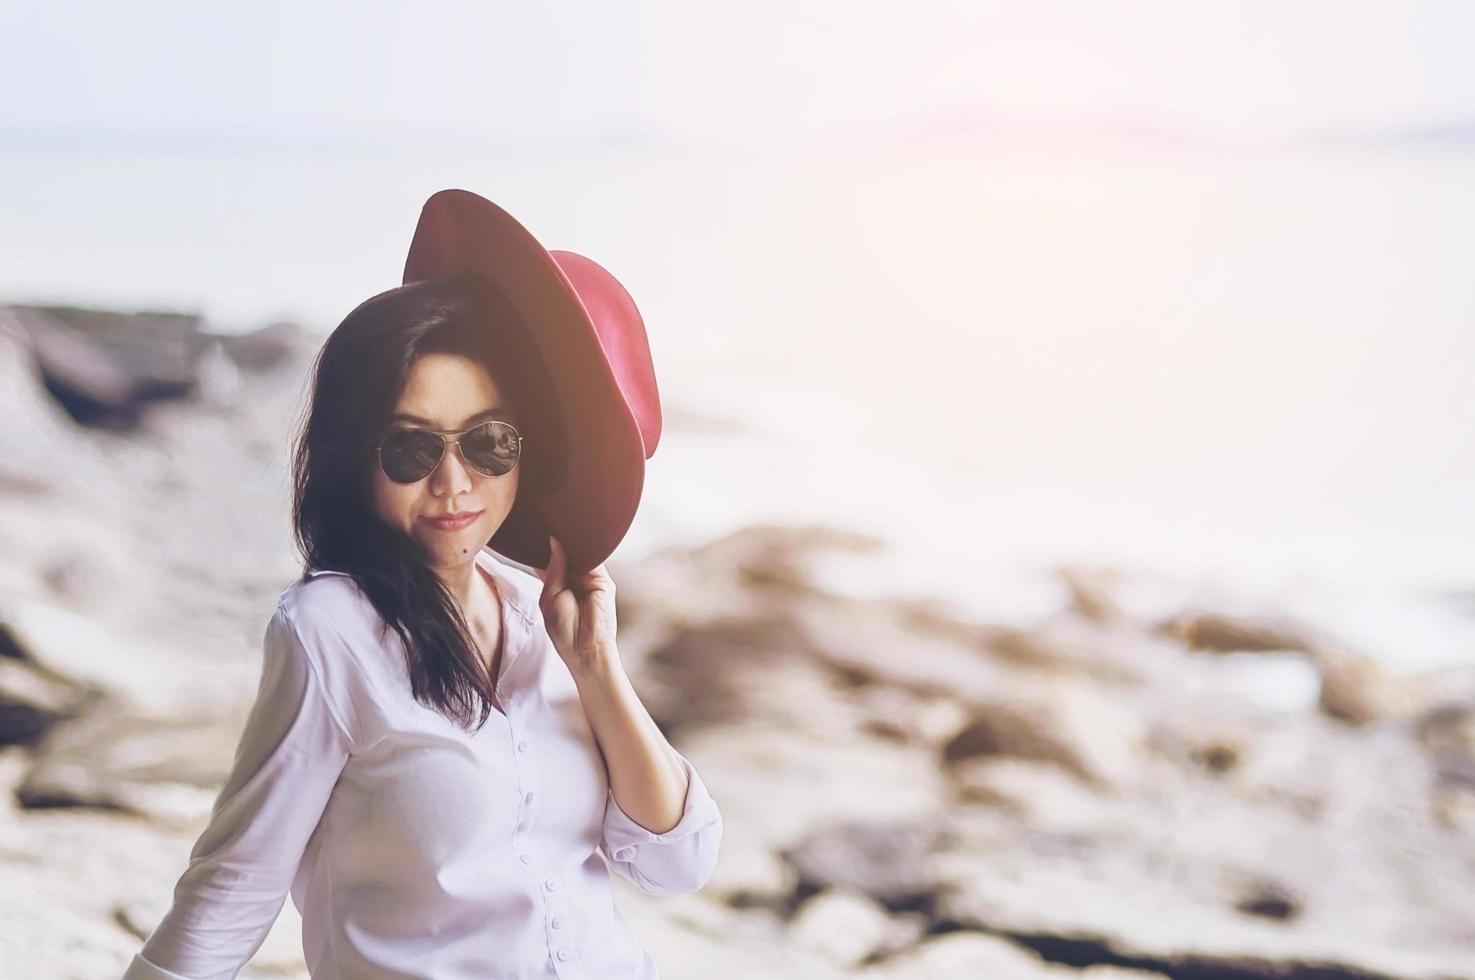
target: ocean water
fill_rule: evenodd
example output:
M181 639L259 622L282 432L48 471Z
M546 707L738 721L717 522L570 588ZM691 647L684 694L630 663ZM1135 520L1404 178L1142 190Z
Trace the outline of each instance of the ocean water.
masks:
M548 245L593 256L627 284L646 320L668 419L622 559L758 521L819 522L873 533L889 544L883 556L835 556L820 571L834 586L861 593L941 596L971 616L1041 615L1060 599L1049 569L1060 562L1101 562L1205 583L1336 626L1371 650L1410 667L1475 660L1470 594L1475 588L1475 411L1475 278L1475 152L1408 145L1238 147L958 134L938 141L744 148L643 145L190 144L5 145L0 152L0 298L202 310L227 330L291 317L324 334L363 297L396 284L421 202L439 187L466 186L502 203Z

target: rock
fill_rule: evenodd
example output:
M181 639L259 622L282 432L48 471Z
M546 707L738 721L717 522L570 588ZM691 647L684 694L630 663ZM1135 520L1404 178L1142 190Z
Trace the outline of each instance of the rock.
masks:
M65 486L107 487L109 461L47 389L40 376L29 332L20 324L11 308L0 307L0 420L0 489L11 495L28 497L43 505ZM58 469L56 460L66 459L67 467Z
M890 914L888 927L881 943L872 956L877 959L892 956L903 950L913 947L927 935L931 922L929 915L922 912L901 912Z
M1230 903L1235 910L1248 916L1255 916L1272 920L1296 920L1305 912L1307 897L1303 892L1284 882L1263 874L1246 875L1235 873L1225 874L1222 884L1235 889L1237 893L1231 898Z
M1162 625L1161 631L1181 639L1190 649L1216 651L1294 651L1307 654L1321 675L1319 706L1329 716L1355 726L1407 718L1420 704L1420 682L1398 674L1371 657L1348 650L1343 644L1322 631L1283 617L1230 616L1196 611L1170 620Z
M724 832L721 856L712 878L703 889L703 893L721 899L734 908L763 908L786 914L790 900L798 885L797 875L793 867L777 855L766 842L738 828L736 833Z
M1083 684L1069 684L999 700L979 711L965 728L944 745L941 758L950 766L978 756L1010 756L1055 764L1085 782L1104 789L1131 781L1137 769L1137 754L1145 742L1145 730L1140 718Z
M1419 685L1421 702L1426 705L1434 705L1459 702L1475 704L1475 662L1447 665L1424 671L1415 675L1414 680Z
M873 821L851 820L822 827L782 853L798 873L801 891L838 888L867 894L890 910L907 911L929 904L937 880L932 858L949 842L950 830L944 821L937 817L908 820Z
M690 558L699 564L720 566L735 573L737 582L746 586L804 594L825 594L815 586L805 562L813 553L832 550L874 554L885 546L880 538L847 530L822 526L753 525L691 551Z
M723 855L704 893L724 900L734 908L769 910L783 916L791 911L794 896L807 894L812 888L801 883L797 868L782 856L783 849L850 813L868 812L902 821L936 809L942 798L942 781L924 751L873 739L823 740L762 725L744 728L705 729L679 745L700 769L724 811ZM885 787L887 792L878 795L875 787Z
M165 312L128 314L68 307L12 306L8 312L28 333L40 377L57 401L80 423L111 428L130 428L138 422L143 405L155 399L185 396L194 389L196 361L203 346L200 316Z
M815 585L807 564L814 553L835 550L867 552L880 550L881 540L844 530L820 526L804 527L764 525L742 528L693 549L662 549L629 566L619 565L622 598L621 627L638 626L646 610L668 624L687 625L789 609L794 603L808 600L831 601L837 599Z
M1329 638L1308 626L1283 617L1267 616L1228 615L1211 612L1193 611L1171 618L1158 626L1159 631L1180 641L1190 649L1212 651L1278 651L1291 650L1310 653L1332 643Z
M922 978L1007 978L1011 980L1066 980L1071 977L1089 980L1162 980L1163 974L1097 965L1083 971L1049 963L1027 947L1000 937L969 931L955 931L931 938L882 963L858 972L855 976L876 980Z
M1059 573L1068 590L1071 608L1077 613L1087 619L1102 625L1115 625L1128 621L1128 615L1116 598L1115 593L1122 577L1120 573L1112 569L1096 568L1074 565L1069 565L1060 569Z
M1099 819L1100 804L1095 795L1078 780L1058 767L1015 758L987 756L967 760L954 767L953 774L957 802L963 805L999 807L1007 809L1029 826L1052 832L1066 832L1087 828Z
M286 321L277 321L245 333L235 334L215 334L211 337L218 341L232 361L244 369L257 372L271 370L292 362L313 344L313 340L297 324Z
M104 692L98 685L57 669L36 657L29 636L13 622L0 620L0 745L30 745L40 742L54 726L86 711Z
M1314 658L1322 679L1319 703L1321 710L1332 717L1352 725L1363 725L1406 719L1416 710L1420 702L1418 682L1397 673L1370 657L1348 653L1328 647L1316 651Z
M1391 774L1399 743L1391 730L1357 760L1322 774L1339 788L1318 821L1229 792L1193 793L1166 774L1149 782L1156 795L1099 798L1095 819L1057 828L984 808L960 813L951 852L934 856L934 867L946 869L946 878L937 882L935 918L954 926L1012 936L1081 964L1132 960L1174 975L1279 976L1322 970L1324 975L1422 977L1458 976L1469 949L1462 950L1458 923L1471 920L1475 899L1466 887L1475 856L1458 857L1457 848L1435 846L1415 801L1404 802L1421 781L1416 768L1407 768L1376 789L1367 773ZM1416 910L1404 888L1424 895ZM1309 768L1323 764L1314 758L1302 761Z
M807 640L795 623L780 614L758 619L723 619L677 630L665 643L650 651L641 663L643 693L648 696L648 708L670 738L694 727L719 725L747 717L753 709L748 692L759 694L769 685L765 674L787 662L806 657Z
M200 356L198 363L197 400L202 407L218 411L229 409L235 405L241 390L240 371L236 364L225 352L223 344L217 340L210 340Z
M187 670L169 663L157 650L104 623L54 602L13 596L0 605L0 622L41 674L85 691L131 700L161 709L182 698L170 684L159 684L157 670L173 669L171 676L182 687L195 674L218 674L207 661L190 665Z
M42 580L53 595L68 600L79 600L87 598L97 593L105 577L99 574L93 564L79 556L58 556L48 563L42 571Z
M1467 702L1457 701L1440 704L1431 708L1418 718L1413 729L1416 737L1434 766L1437 779L1441 782L1475 789L1475 700Z
M984 656L979 647L939 630L923 632L905 627L901 610L882 603L824 601L795 604L788 613L804 630L808 649L840 678L848 678L851 686L870 685L891 687L925 698L949 697L965 704L986 703L1007 680L1004 667Z
M34 763L15 793L23 808L81 807L125 812L185 822L208 813L211 801L228 774L240 729L239 718L210 714L178 719L159 719L134 714L129 706L106 698L94 704L85 715L53 728L36 748Z
M1430 809L1434 817L1441 826L1475 837L1475 789L1464 786L1444 784L1434 787L1431 791Z
M1148 736L1148 745L1160 755L1173 761L1185 769L1197 770L1214 777L1235 773L1255 750L1257 740L1249 722L1237 723L1223 719L1196 719L1191 723L1175 726L1167 724L1156 724Z
M852 889L829 888L800 902L790 922L791 935L794 941L821 954L840 965L854 967L885 946L892 929L891 920L885 908L867 895Z
M876 539L824 527L799 528L763 526L742 529L694 549L665 549L627 565L613 558L610 565L621 584L620 615L623 654L629 646L631 662L638 665L643 650L656 648L670 641L670 632L728 621L793 618L800 609L843 602L811 584L807 562L813 551L829 549L870 550L880 546Z
M662 977L769 978L776 980L841 980L853 974L820 954L789 940L781 922L766 912L730 910L696 895L657 897L642 894L622 879L615 879L616 903L634 930L655 953Z
M861 717L860 724L869 733L880 737L937 750L966 724L968 717L967 709L954 698L943 696L921 696L889 686L876 685L863 688L854 695L855 708Z
M987 644L988 652L1012 664L1072 675L1089 677L1113 683L1143 683L1150 676L1154 660L1161 655L1153 640L1133 627L1119 624L1106 627L1089 619L1072 615L1063 615L1052 621L1027 629L1016 628L999 631Z

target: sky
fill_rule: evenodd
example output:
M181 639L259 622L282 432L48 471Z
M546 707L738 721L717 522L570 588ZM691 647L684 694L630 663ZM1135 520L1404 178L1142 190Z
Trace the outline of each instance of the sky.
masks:
M1434 2L873 2L386 3L8 2L0 5L0 301L202 312L215 330L251 329L281 317L324 333L363 298L399 281L407 237L429 192L459 185L494 197L548 244L598 258L638 296L669 393L695 417L741 418L764 453L801 430L797 460L814 467L890 439L920 461L916 507L904 501L887 512L972 516L949 577L1007 539L1126 554L1234 559L1275 553L1312 566L1431 569L1436 553L1465 573L1472 534L1473 457L1449 451L1475 434L1465 376L1475 295L1462 263L1475 237L1475 2ZM795 489L812 488L816 514L835 509L835 486L862 485L869 470L792 474L739 446L736 465L784 482L767 488L753 475L712 490L747 521L772 499L799 512ZM664 521L707 531L728 512L684 491L726 469L693 448L672 454ZM1423 129L1463 131L1457 146L1382 138ZM895 405L873 399L878 379L912 387ZM1370 136L1299 145L1306 134ZM835 359L833 337L860 338ZM884 342L906 321L908 345ZM868 513L867 494L839 494Z
M181 139L436 135L455 139L508 135L557 139L679 137L739 143L893 131L933 120L999 120L1063 126L1125 119L1223 137L1253 139L1311 129L1355 130L1450 125L1475 121L1475 73L1467 65L1475 30L1475 5L1458 0L1297 2L917 2L752 0L734 5L669 2L582 3L426 2L260 0L250 3L46 1L0 5L0 142L170 134Z

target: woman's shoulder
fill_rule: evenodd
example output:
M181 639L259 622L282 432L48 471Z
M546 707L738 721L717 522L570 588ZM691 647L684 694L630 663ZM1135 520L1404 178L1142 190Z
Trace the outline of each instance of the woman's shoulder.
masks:
M291 627L303 643L319 655L340 658L347 655L361 664L380 659L375 655L393 633L385 628L384 621L356 579L343 572L312 570L282 590L278 597L275 617Z
M368 720L379 716L375 665L383 660L372 651L381 642L370 627L371 618L378 619L354 578L342 573L304 575L281 591L265 636L265 656L268 663L294 661L314 677L317 688L339 726L357 743L369 729Z
M378 617L363 589L355 578L344 572L320 570L309 570L279 593L277 605L277 613L297 624L312 625L335 625L346 628L362 624L366 619Z

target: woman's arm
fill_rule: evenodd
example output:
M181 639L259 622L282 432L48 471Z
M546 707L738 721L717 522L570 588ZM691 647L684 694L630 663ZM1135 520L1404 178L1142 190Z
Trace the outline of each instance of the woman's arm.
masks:
M172 906L130 964L122 980L231 980L258 950L282 908L302 855L354 745L348 731L324 690L312 651L285 608L279 606L265 633L262 673L257 696L239 741L231 771L214 804L210 821L192 849L187 867L174 888Z
M609 773L610 788L603 825L601 847L615 870L649 894L676 894L696 891L709 880L716 866L723 824L717 804L690 762L670 745L636 694L617 654L610 654L575 676L575 683Z
M570 579L562 543L550 534L550 559L538 602L547 633L573 679L608 772L610 787L603 824L601 847L615 869L649 894L671 894L695 891L707 882L715 869L722 830L719 808L689 762L670 745L634 691L618 653L615 584L603 564Z

